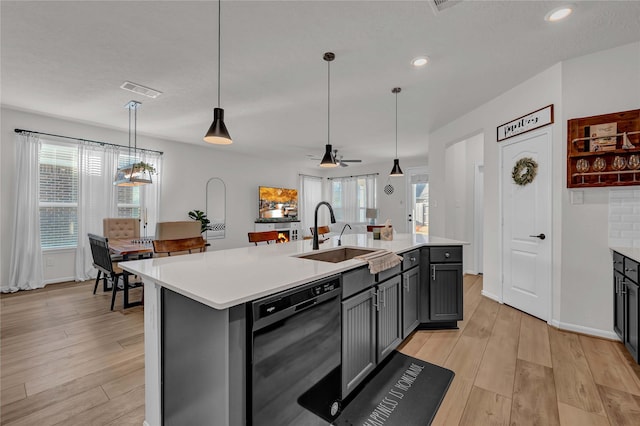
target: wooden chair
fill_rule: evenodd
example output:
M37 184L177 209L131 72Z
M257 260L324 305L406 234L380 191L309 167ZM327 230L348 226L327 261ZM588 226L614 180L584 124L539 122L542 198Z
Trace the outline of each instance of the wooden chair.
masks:
M93 266L98 270L98 274L93 292L95 295L100 276L102 273L106 288L107 281L111 281L112 294L111 307L113 311L117 291L123 290L124 299L123 306L125 309L129 307L136 306L142 304L142 300L133 303L129 303L129 289L142 286L142 283L134 283L130 284L128 278L130 273L120 268L112 261L107 238L89 233L88 236L93 258ZM123 285L121 289L117 284L122 277Z
M271 240L278 244L278 236L279 232L275 230L271 231L257 232L248 232L248 238L249 242L253 242L257 246L259 242L266 242L268 245Z
M206 242L202 236L188 238L157 240L153 240L154 253L161 254L165 254L170 257L173 254L190 254L197 250L198 252L202 252L206 251Z
M324 235L329 233L331 232L329 226L318 226L318 235L324 237ZM310 227L311 234L313 237L314 231L313 227Z
M175 240L196 237L202 237L201 229L201 225L199 221L195 221L190 221L159 222L156 225L155 238L158 240Z

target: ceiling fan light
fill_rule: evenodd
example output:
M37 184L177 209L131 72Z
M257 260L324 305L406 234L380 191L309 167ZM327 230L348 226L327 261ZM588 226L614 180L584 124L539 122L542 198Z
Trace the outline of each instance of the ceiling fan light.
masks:
M207 133L204 138L204 141L212 144L227 145L232 144L232 140L226 127L224 123L224 110L221 108L214 108L214 119Z
M404 175L403 172L400 167L399 163L399 159L395 158L397 159L394 159L394 163L393 168L390 174L390 176L402 176Z
M320 167L337 167L338 164L337 164L333 155L332 154L332 147L329 143L328 145L327 143L325 153L320 164Z

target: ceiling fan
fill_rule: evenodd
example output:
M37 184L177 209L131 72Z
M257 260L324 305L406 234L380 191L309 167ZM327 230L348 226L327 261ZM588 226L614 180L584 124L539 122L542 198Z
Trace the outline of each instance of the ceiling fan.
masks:
M338 150L334 149L332 153L335 162L342 167L348 167L348 163L361 163L362 161L363 160L357 159L343 159L343 155L338 155ZM315 156L309 155L310 160L320 161L322 159L320 158L316 158Z

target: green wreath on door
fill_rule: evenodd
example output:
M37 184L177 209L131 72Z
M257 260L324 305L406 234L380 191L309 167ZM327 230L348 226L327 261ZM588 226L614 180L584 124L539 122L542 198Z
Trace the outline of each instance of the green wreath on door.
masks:
M538 167L538 163L533 159L529 157L524 157L517 161L513 168L512 173L512 177L514 182L518 185L523 186L528 184L532 182L536 176Z

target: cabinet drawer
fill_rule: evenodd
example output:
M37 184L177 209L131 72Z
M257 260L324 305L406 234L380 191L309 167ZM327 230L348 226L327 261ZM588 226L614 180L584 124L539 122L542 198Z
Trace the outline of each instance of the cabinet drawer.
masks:
M366 266L342 273L343 299L355 294L372 286L375 282L375 275L369 272L368 266Z
M613 252L613 264L614 270L618 271L618 272L622 273L624 272L624 268L623 263L624 256L619 253L615 252Z
M639 271L639 266L638 262L624 256L624 275L630 279L635 283L638 284L640 275L638 271Z
M402 270L405 271L419 264L420 262L420 249L416 250L413 250L409 252L402 254L403 259L402 264Z
M462 263L462 247L430 247L430 263Z
M401 271L401 263L394 267L380 272L376 275L376 282L380 282L384 281L389 278L399 274Z

